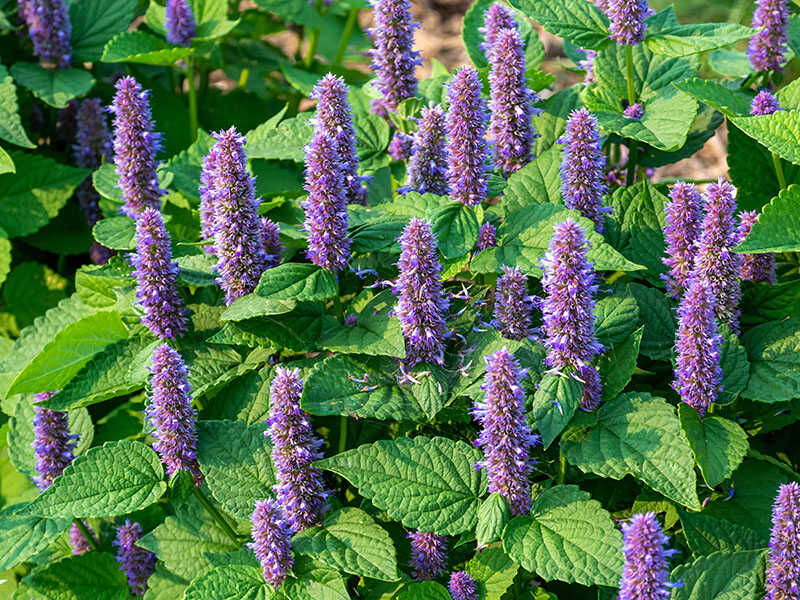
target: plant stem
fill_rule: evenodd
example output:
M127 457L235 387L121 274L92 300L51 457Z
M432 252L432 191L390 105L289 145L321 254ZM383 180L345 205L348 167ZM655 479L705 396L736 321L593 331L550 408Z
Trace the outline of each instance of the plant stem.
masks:
M348 418L345 414L340 417L340 429L339 436L338 453L342 453L346 450L347 442L348 422Z
M558 480L558 484L561 485L565 484L566 476L567 462L563 454L563 452L559 451L559 463Z
M632 145L629 150L626 181L626 186L633 185L634 181L638 158L639 150L638 143L634 140L632 140Z
M238 544L240 541L239 537L227 521L205 495L198 486L192 484L192 489L196 497L212 517L220 526L225 532L230 539Z
M357 8L351 8L348 14L343 33L335 56L333 62L333 66L338 66L341 62L345 53L349 40L353 32L360 10Z
M87 541L93 550L98 551L100 548L99 544L86 526L83 522L82 519L74 518L73 522Z
M310 68L314 57L319 39L320 29L313 29L309 37L309 44L308 48L307 53L304 60L304 64L306 68Z
M774 167L779 185L781 190L786 187L786 181L782 166L781 160L775 152L771 152Z
M195 86L195 74L193 57L186 57L187 72L187 76L189 103L189 114L190 136L191 141L194 142L197 137L198 121L197 92Z
M632 105L636 103L636 95L634 85L634 76L632 46L628 45L625 47L626 63L626 70L627 92L629 105Z

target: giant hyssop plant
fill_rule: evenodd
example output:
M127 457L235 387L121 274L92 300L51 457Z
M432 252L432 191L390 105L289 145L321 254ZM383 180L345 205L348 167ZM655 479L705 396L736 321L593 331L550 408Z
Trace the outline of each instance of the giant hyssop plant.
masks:
M644 0L549 0L475 1L463 19L463 41L472 64L451 72L433 59L430 77L419 81L410 1L306 0L152 0L0 0L0 409L0 591L17 600L178 600L574 600L799 600L800 590L800 262L800 83L783 81L783 69L800 49L800 21L784 0L759 0L751 27L727 23L679 24L672 7L655 13ZM652 180L654 169L694 155L726 123L730 181ZM554 75L542 71L541 29L561 37L576 85L553 92Z

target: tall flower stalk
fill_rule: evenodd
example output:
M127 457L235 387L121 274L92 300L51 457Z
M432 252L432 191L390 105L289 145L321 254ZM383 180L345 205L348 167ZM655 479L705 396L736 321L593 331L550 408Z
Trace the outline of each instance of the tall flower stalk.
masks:
M506 338L514 340L520 340L526 338L531 332L531 318L533 306L527 288L527 276L517 267L512 268L504 265L502 267L503 274L497 280L495 296L494 323Z
M800 485L796 482L780 485L773 507L772 528L769 545L768 565L766 571L766 594L763 600L793 600L800 597Z
M148 581L154 570L157 559L154 553L137 545L142 536L142 529L141 525L128 519L125 523L117 528L117 534L113 544L117 548L116 559L127 578L131 593L135 596L143 596L148 588Z
M622 526L624 542L623 552L625 559L620 586L619 600L668 600L671 595L671 588L675 586L669 580L669 558L677 552L668 548L668 538L664 533L653 512L643 514L634 514L629 521Z
M484 12L484 25L480 30L484 37L484 42L481 47L486 51L490 51L498 38L501 31L508 29L513 29L518 30L519 26L514 17L512 10L507 6L499 2L495 2Z
M670 200L665 207L666 223L664 230L666 245L666 258L662 259L664 264L668 267L668 273L663 277L666 281L668 293L675 298L679 298L688 285L693 267L702 216L702 209L701 198L694 185L679 181L672 188L669 195Z
M413 578L418 581L434 580L442 574L446 567L446 552L447 540L446 536L433 533L416 531L409 533L408 537L411 541L411 555L410 564Z
M427 193L446 195L449 189L447 174L448 163L445 132L446 124L445 114L440 106L432 104L421 109L418 129L414 136L414 141L407 171L407 183L403 191L416 191L422 194Z
M785 55L787 51L789 18L789 6L787 0L756 0L756 9L753 15L752 26L759 31L750 39L747 54L754 69L758 71L782 71L786 62Z
M34 53L45 67L64 69L69 68L72 55L72 50L70 42L71 32L71 26L67 2L63 0L19 0L19 14L25 22L34 48Z
M452 600L478 600L479 596L478 586L472 576L465 571L458 571L451 574L448 586L448 590L451 596Z
M254 510L251 517L251 533L253 541L248 543L248 547L253 551L262 567L264 578L275 588L279 587L290 572L294 562L291 546L292 529L289 524L279 503L271 499L267 499L260 501L256 501Z
M742 280L756 281L772 283L776 283L776 263L774 253L761 253L759 254L743 254L742 259L740 276ZM754 211L744 211L739 215L738 242L741 243L748 236L753 226L758 221L758 213Z
M197 36L196 26L197 27L196 19L188 0L167 0L165 12L166 38L168 42L175 45L187 47L191 45L191 39Z
M33 480L39 490L46 490L53 482L73 460L77 436L69 432L67 413L35 406L34 411L33 429L34 439L32 445L34 451L36 475ZM35 395L35 402L43 402L54 396L56 392L44 392Z

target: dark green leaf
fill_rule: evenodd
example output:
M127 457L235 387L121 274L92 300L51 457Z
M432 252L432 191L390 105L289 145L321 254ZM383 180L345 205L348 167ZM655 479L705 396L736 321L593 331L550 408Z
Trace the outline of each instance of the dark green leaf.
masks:
M69 101L88 92L96 82L89 72L81 69L64 69L54 70L45 68L38 64L18 62L11 69L11 73L18 83L32 92L32 94L47 104L56 108L65 108Z

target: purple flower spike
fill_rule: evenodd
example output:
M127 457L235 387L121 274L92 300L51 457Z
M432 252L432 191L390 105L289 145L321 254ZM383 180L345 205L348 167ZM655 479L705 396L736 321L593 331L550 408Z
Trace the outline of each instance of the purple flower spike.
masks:
M196 486L203 484L203 478L196 456L196 435L195 424L196 412L191 406L191 389L188 382L188 371L182 358L178 352L165 343L155 349L152 358L151 398L145 414L153 427L154 446L166 468L169 478L179 471L186 471L192 474Z
M315 436L309 417L300 407L303 385L299 370L278 367L270 389L270 410L268 422L269 428L265 435L272 440L272 459L275 466L277 483L275 489L277 499L284 508L289 524L296 533L319 523L321 515L325 511L328 493L325 489L321 470L311 464L324 457L321 451L322 440Z
M487 126L487 115L485 103L481 93L481 82L476 71L469 67L461 67L456 72L448 86L448 94L450 106L446 119L448 158L448 176L450 195L456 200L470 206L476 206L487 197L488 191L487 181L489 172L486 140Z
M597 289L593 267L586 259L587 246L585 233L581 226L570 218L556 225L547 251L542 260L543 275L542 283L546 296L542 303L544 341L547 351L546 364L555 372L567 367L576 368L578 377L585 383L580 407L590 412L598 407L602 397L602 387L597 370L591 364L593 358L602 352L603 348L598 342L594 332L594 308Z
M760 254L742 254L741 279L745 280L775 283L776 279L775 271L776 267L776 261L773 253L764 253ZM758 213L754 211L745 211L740 214L740 222L738 232L738 243L743 242L758 219Z
M396 131L393 136L388 147L388 151L393 160L398 161L404 161L411 157L413 149L413 136Z
M174 45L187 47L191 45L191 39L196 36L196 19L188 0L167 0L166 5L165 19L166 23L166 38L168 42Z
M597 51L588 49L583 49L583 58L578 63L578 67L586 72L585 74L583 84L589 84L596 81L596 76L594 70L594 62L597 56Z
M407 190L415 190L422 194L427 193L446 195L449 189L447 179L447 157L445 131L446 125L445 113L439 105L432 105L422 108L419 123L419 128L414 138L413 152L408 164Z
M667 547L669 538L665 535L653 512L652 513L634 514L628 522L622 525L624 544L623 551L625 559L620 587L619 600L668 600L671 595L671 588L675 586L669 580L669 558L677 552Z
M708 185L704 195L705 216L702 223L694 266L693 276L705 279L709 283L712 296L715 300L715 313L719 321L728 325L733 333L739 333L739 303L741 295L739 281L742 258L731 250L740 243L734 220L736 205L734 197L735 188L721 177L718 182Z
M399 275L393 291L399 297L395 310L395 314L401 322L407 355L405 361L405 366L412 367L421 362L443 363L444 337L446 324L444 316L448 303L443 294L440 276L441 268L438 261L436 241L429 223L421 219L412 218L400 238L401 252L398 262Z
M750 110L750 114L754 116L760 116L772 114L782 109L779 101L769 90L763 89L754 98L751 103Z
M645 20L650 13L647 0L608 0L606 13L610 21L610 38L621 45L634 46L641 42L644 38L647 27Z
M475 580L465 571L459 571L451 574L448 587L452 600L479 600L479 594Z
M514 29L518 31L519 27L510 8L500 2L496 2L484 12L484 25L479 31L483 33L485 42L481 46L484 50L489 51L492 47L497 39L500 32L506 29Z
M124 77L116 83L116 92L111 110L115 114L114 123L114 158L124 205L121 212L135 219L145 208L160 208L160 197L166 192L159 187L156 171L156 154L161 148L159 134L153 132L154 125L148 100L148 93L133 77Z
M800 485L796 482L780 485L773 507L772 528L769 545L770 550L766 572L766 594L763 600L794 600L800 597L800 531Z
M69 433L67 413L48 409L35 406L35 415L33 421L34 439L32 446L34 450L36 475L33 479L40 491L49 487L53 482L73 460L77 437ZM49 399L54 396L56 392L45 392L34 395L35 402L41 402Z
M85 554L91 551L91 546L89 542L75 523L73 523L70 529L69 535L70 545L72 550L72 554L76 556ZM83 524L91 533L92 529L84 519Z
M785 56L787 51L789 16L789 10L787 0L756 0L757 7L753 15L752 26L759 30L750 40L747 51L752 67L758 71L766 71L770 70L779 71L783 70L786 61Z
M351 240L347 235L348 219L346 206L347 202L339 155L336 148L335 140L323 131L316 131L305 149L305 188L308 193L307 199L301 204L305 212L304 225L309 237L306 255L313 264L334 272L342 270L346 266L350 251Z
M256 501L254 510L251 517L252 528L251 533L253 542L248 543L248 547L253 551L262 567L264 577L275 589L281 585L291 570L294 562L291 546L292 531L280 505L276 501L269 499Z
M226 295L225 302L229 304L254 290L265 268L265 249L258 209L259 200L255 199L255 179L247 171L245 148L246 139L233 127L227 130L212 134L217 141L204 161L204 168L201 177L201 212L204 230L202 235L214 234L214 252L218 259L216 270L218 274L217 280Z
M417 92L417 81L414 70L421 62L419 53L413 50L414 38L414 30L420 26L414 21L411 12L412 3L408 0L372 0L375 27L368 30L374 47L369 53L372 59L372 67L377 77L376 85L383 97L373 102L373 111L384 116L390 111L395 111L399 103L408 98L414 97Z
M507 175L520 169L533 158L533 143L536 136L531 120L535 112L532 105L537 99L535 94L529 89L526 76L526 63L522 38L517 28L500 30L488 53L490 68L489 80L491 96L489 133L494 142L494 152L495 162Z
M603 214L609 211L602 206L602 199L607 190L604 171L606 163L602 150L597 118L585 108L572 111L566 124L565 135L559 141L564 144L563 157L560 169L562 180L561 190L567 207L578 211L587 218L593 221L598 232L603 233L604 229Z
M279 265L281 261L281 256L284 249L284 245L280 239L280 228L278 224L267 218L261 218L262 236L264 245L265 267L267 269L275 267Z
M496 235L496 228L490 222L486 222L480 228L476 244L477 250L482 251L488 249L488 248L497 246Z
M517 267L512 268L504 265L502 267L503 274L498 278L496 287L494 316L495 326L499 328L505 338L516 340L525 339L530 334L531 324L532 303L527 290L527 276Z
M137 545L142 536L142 526L137 522L133 522L128 519L125 523L117 528L117 535L112 544L117 547L116 559L122 571L126 574L130 590L133 595L139 596L144 595L147 590L147 583L150 576L154 571L157 560L155 554Z
M695 250L702 218L702 208L700 196L694 185L679 181L672 188L669 195L670 200L665 209L666 216L665 235L667 257L661 260L669 269L669 273L664 276L668 291L672 297L679 298L687 286L692 272L695 255Z
M501 493L508 502L511 513L515 515L527 514L531 507L530 485L528 479L532 469L530 451L541 441L526 422L525 394L521 384L523 373L514 357L505 347L485 357L487 368L483 389L485 393L484 400L475 404L472 413L482 426L476 445L483 450L485 459L477 465L486 470L489 482L489 491Z
M143 309L142 323L149 328L152 333L162 339L174 339L183 335L187 328L186 308L177 290L178 265L172 259L170 248L170 237L165 228L162 216L157 209L147 208L136 222L136 253L130 256L130 260L134 270L133 274L137 281L136 292L137 302Z
M641 120L643 113L643 108L641 103L635 103L631 105L626 107L623 112L623 116L630 119L635 120Z
M72 51L70 43L71 31L71 26L67 4L62 0L20 0L19 5L19 14L26 23L34 48L34 54L38 57L43 66L64 69L70 66Z
M348 202L360 204L364 204L366 200L366 189L363 185L364 178L358 176L359 160L357 155L355 130L352 112L348 100L348 88L343 78L329 73L319 81L310 94L310 98L317 101L315 132L322 132L335 141L337 150L341 161L345 188Z
M413 578L418 581L432 580L442 575L446 567L446 552L447 540L446 536L418 531L409 533L407 537L411 540L411 557L409 565L412 569Z
M721 388L722 374L720 363L720 349L722 341L717 329L713 306L713 298L710 286L705 279L697 278L692 280L682 298L678 311L679 321L675 344L676 356L675 379L672 386L681 396L682 401L696 409L701 416L707 412L708 408L716 399Z

